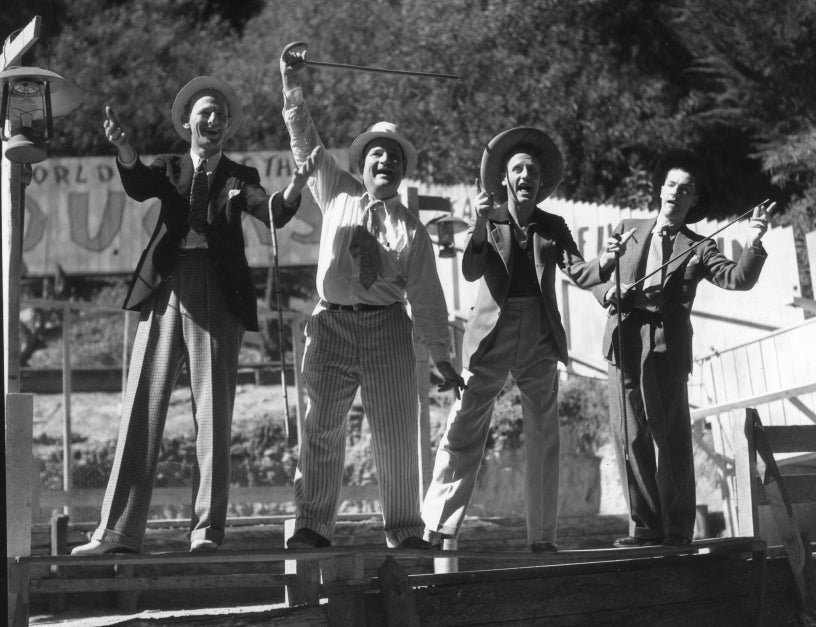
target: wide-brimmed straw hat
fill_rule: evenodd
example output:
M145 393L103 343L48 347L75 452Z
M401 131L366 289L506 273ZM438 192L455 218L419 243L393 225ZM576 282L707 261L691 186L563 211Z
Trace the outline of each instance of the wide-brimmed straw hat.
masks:
M206 90L213 90L223 95L228 103L230 121L224 135L225 140L231 137L239 130L242 119L242 105L237 94L231 86L225 82L212 76L198 76L183 86L176 96L172 106L172 119L175 130L185 140L189 142L191 138L191 129L184 126L184 122L188 122L187 107L194 95Z
M714 182L710 170L698 155L686 149L671 149L662 155L658 160L652 175L653 192L659 207L660 192L668 172L673 169L680 169L690 173L695 181L698 198L697 203L689 209L685 219L685 223L694 223L704 218L709 211L711 199L714 189Z
M481 177L483 188L502 202L507 199L507 188L502 184L506 163L511 154L520 151L528 152L537 159L541 168L541 181L535 202L539 203L551 194L561 181L563 174L563 161L561 153L554 141L544 131L531 127L517 127L503 131L490 140L483 153L481 164Z
M353 140L349 150L349 159L352 169L358 169L360 158L367 145L372 141L379 138L387 138L396 142L401 146L404 156L405 174L413 171L417 165L417 151L415 147L404 135L397 124L385 121L379 121L371 126Z

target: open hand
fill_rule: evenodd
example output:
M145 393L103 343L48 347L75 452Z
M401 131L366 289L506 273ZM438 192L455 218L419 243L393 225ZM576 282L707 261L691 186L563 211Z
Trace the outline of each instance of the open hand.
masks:
M283 201L291 206L301 193L309 178L314 172L319 163L323 153L323 146L316 146L304 162L297 168L283 194Z
M755 247L759 246L762 238L768 229L768 219L770 215L776 207L776 203L769 200L765 200L754 208L754 210L749 220L749 224L748 247Z

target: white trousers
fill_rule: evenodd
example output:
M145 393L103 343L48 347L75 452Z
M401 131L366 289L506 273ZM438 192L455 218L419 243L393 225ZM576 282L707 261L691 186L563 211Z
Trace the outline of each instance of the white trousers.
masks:
M557 400L558 387L557 352L542 316L541 300L537 297L509 299L503 308L493 335L492 345L483 353L477 363L472 363L462 372L468 386L453 406L436 455L432 482L426 494L422 508L422 517L428 530L454 536L458 533L474 488L488 435L495 401L510 373L519 388L522 404L525 462L525 491L528 541L545 540L556 542L559 472L559 442Z

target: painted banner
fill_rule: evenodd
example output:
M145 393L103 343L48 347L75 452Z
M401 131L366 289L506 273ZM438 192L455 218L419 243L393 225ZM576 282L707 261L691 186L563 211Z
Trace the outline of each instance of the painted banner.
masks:
M26 189L23 246L25 270L28 275L52 274L59 265L67 274L126 274L132 271L153 230L159 212L159 201L155 199L140 203L128 197L122 187L113 157L86 157L82 158L53 158L34 166L31 184ZM284 266L316 264L322 214L306 189L297 216L278 232L279 262ZM230 153L230 158L259 169L262 184L269 193L280 191L287 185L294 168L294 162L289 151ZM254 267L268 267L271 251L271 234L261 222L245 215L244 227L249 263ZM347 158L347 151L330 151L343 163ZM152 157L141 158L149 164Z
M59 264L67 274L127 274L132 272L156 222L159 206L156 200L138 203L127 197L122 188L113 157L50 159L34 167L32 180L26 191L26 208L23 240L24 262L28 276L52 274ZM695 350L706 352L713 346L728 345L803 320L802 311L791 306L793 297L801 295L791 228L772 228L763 240L769 256L758 283L750 292L728 292L702 282L695 305ZM584 258L594 258L605 239L621 218L654 215L646 211L548 198L541 208L564 217ZM589 293L576 288L562 273L558 273L560 306L573 353L597 356L606 313ZM306 189L300 209L291 222L278 231L279 259L282 266L316 265L322 213ZM435 205L434 199L447 199L453 215L470 221L476 194L473 185L429 185L408 179L401 189L404 203L413 209ZM266 191L280 191L288 182L295 165L289 151L229 153L233 159L257 168ZM478 284L465 281L460 270L461 254L454 258L436 259L450 313L466 319ZM265 225L247 216L244 221L248 260L253 267L266 267L270 264L271 236ZM740 255L746 236L747 220L741 221L715 237L721 251L734 260ZM724 223L701 221L691 228L704 235L717 231ZM441 214L437 211L419 211L424 223ZM347 163L347 150L331 150L340 163ZM459 251L464 244L465 232L455 235Z

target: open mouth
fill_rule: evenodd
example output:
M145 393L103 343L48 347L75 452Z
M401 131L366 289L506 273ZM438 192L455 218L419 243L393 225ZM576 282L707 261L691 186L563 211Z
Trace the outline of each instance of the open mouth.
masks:
M216 140L220 137L222 130L219 128L210 128L202 127L199 129L202 136L212 140Z

